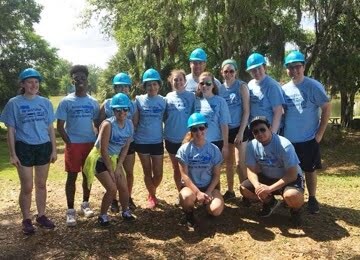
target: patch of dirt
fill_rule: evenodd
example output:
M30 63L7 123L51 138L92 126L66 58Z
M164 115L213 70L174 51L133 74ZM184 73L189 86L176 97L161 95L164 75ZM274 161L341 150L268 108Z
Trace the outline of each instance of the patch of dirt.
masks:
M183 215L181 209L176 206L177 194L172 177L171 163L166 156L164 166L164 178L158 191L160 206L154 210L146 209L146 191L143 181L140 164L137 159L135 170L134 200L138 207L135 212L138 218L133 222L124 222L118 215L112 215L112 225L108 228L99 228L96 217L88 219L78 216L78 226L71 228L65 226L66 203L64 190L65 184L65 174L60 180L51 173L48 183L48 193L47 214L56 222L56 230L48 231L38 228L33 236L24 236L21 231L21 215L17 200L19 187L17 182L2 179L0 186L0 259L7 259L217 259L360 259L360 209L359 194L360 178L359 167L360 159L358 146L360 135L357 139L347 139L335 146L323 148L325 170L320 173L318 198L322 205L320 214L312 215L303 210L303 225L299 228L293 228L289 221L289 213L287 208L279 207L273 215L265 219L260 219L256 214L261 205L255 204L248 208L242 205L237 191L238 198L228 203L222 215L217 218L208 217L203 208L197 209L196 214L201 223L194 229L190 229L182 224ZM104 190L96 180L92 189L91 204L96 213L98 213ZM76 207L80 206L82 195L79 177L76 195ZM54 167L60 167L63 162L60 154L58 161ZM226 186L224 173L221 178L223 190ZM35 215L36 211L34 200L32 208Z

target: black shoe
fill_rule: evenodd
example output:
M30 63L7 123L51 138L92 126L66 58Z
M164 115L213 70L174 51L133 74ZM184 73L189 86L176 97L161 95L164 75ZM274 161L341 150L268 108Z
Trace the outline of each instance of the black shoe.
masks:
M319 204L316 198L314 197L309 197L307 208L308 210L311 214L315 214L319 213Z
M117 200L113 200L111 205L110 207L110 211L114 213L119 213L120 211L119 205Z
M106 215L102 215L98 217L98 222L100 225L101 226L105 227L110 225L110 220L108 216Z
M197 223L197 221L196 220L193 212L185 212L186 224L190 227L194 227Z
M127 221L131 221L136 220L136 216L132 214L131 210L130 209L126 209L128 210L123 211L121 215L123 219Z
M272 197L269 203L264 203L262 209L259 213L258 215L261 217L269 217L278 206L279 206L280 202L273 197Z
M290 213L291 217L290 220L293 225L293 226L297 227L301 225L302 224L301 215L301 209L296 209L298 210L292 209L290 209Z
M243 197L242 196L242 201L241 202L244 207L250 207L251 206L251 202L250 199Z
M232 191L226 191L224 195L223 196L224 201L228 201L234 198L235 198L235 193L234 191L230 192Z
M137 207L134 202L132 198L133 197L129 197L129 207L131 210L135 210Z

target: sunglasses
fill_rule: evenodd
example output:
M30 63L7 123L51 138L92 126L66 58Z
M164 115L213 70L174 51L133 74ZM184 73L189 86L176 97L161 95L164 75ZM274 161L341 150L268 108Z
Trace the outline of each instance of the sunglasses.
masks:
M119 109L115 109L115 111L120 112L129 112L129 108L117 108Z
M233 70L224 70L224 73L227 74L229 73L232 74L236 71Z
M200 82L198 83L202 86L206 85L207 86L211 86L212 85L212 81L207 81L205 82Z
M200 131L198 130L203 131L207 128L204 126L200 126L198 127L192 127L191 126L190 131L194 133Z
M260 133L265 133L266 132L266 128L260 128L258 129L253 129L252 132L255 136L256 135Z

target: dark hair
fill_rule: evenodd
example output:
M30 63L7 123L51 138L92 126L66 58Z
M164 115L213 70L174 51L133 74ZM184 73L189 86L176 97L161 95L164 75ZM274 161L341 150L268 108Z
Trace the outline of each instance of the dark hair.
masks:
M78 72L82 72L86 74L87 77L89 74L89 72L87 66L83 65L75 65L71 67L70 72L70 76L71 76L76 73Z
M253 119L252 120L250 123L250 130L252 131L254 127L260 124L265 124L269 129L271 125L267 118L264 116L258 116Z
M212 82L213 87L212 92L214 95L218 95L219 93L218 87L217 86L215 82L215 79L212 73L208 72L205 71L200 74L199 78L204 77L210 77ZM201 91L199 87L200 83L199 82L196 90L196 93L195 93L197 97L201 97L201 98L203 97L203 93Z

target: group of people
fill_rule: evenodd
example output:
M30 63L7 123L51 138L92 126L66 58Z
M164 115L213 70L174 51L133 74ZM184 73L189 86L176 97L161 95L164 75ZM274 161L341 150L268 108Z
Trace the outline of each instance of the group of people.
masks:
M252 202L261 201L263 206L259 213L260 217L269 217L280 202L273 195L281 195L290 210L292 222L299 224L302 207L304 203L304 179L309 192L308 209L311 213L319 213L319 205L316 196L317 179L315 170L321 168L319 144L325 131L330 113L330 104L324 88L319 82L304 75L305 57L300 51L292 51L285 57L285 68L291 80L283 86L266 74L266 58L258 53L251 54L247 60L246 70L253 78L248 84L238 78L238 66L236 60L228 59L221 63L222 83L206 70L207 55L203 49L197 47L189 56L191 73L187 75L183 70L174 69L168 78L173 90L164 97L159 94L162 82L159 72L152 68L145 71L142 77L142 85L145 93L131 100L129 93L132 86L131 77L122 71L113 78L114 96L99 106L98 101L88 94L88 70L86 66L74 65L69 72L76 90L62 99L55 114L49 100L39 95L39 87L42 77L36 69L28 68L20 73L21 93L8 101L0 118L7 125L10 162L17 167L21 185L19 202L23 217L22 225L24 234L31 234L35 232L30 213L31 199L34 179L38 214L35 221L42 227L52 229L56 226L45 214L46 196L46 183L50 163L55 161L57 157L53 122L57 119L57 130L65 144L65 170L67 174L65 191L67 202L66 225L76 226L76 211L74 206L77 175L81 172L83 195L80 211L86 218L95 215L90 206L89 201L92 182L95 176L105 189L97 222L102 226L110 225L108 210L119 213L124 220L133 220L137 217L131 212L136 208L133 198L135 151L139 157L143 171L144 181L147 191L147 207L152 209L158 205L157 192L163 176L164 143L172 164L174 181L179 195L179 203L184 212L186 222L192 226L198 222L193 212L197 205L204 204L210 215L217 216L222 213L225 201L235 198L234 180L235 170L238 175L244 205L249 206ZM227 188L225 194L220 194L220 173L223 162L226 170Z

